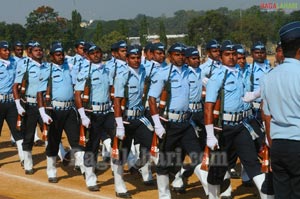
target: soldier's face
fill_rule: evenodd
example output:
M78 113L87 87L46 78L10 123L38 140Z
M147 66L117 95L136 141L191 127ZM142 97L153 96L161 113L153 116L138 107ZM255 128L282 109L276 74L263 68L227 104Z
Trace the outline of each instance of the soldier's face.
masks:
M32 59L37 61L41 61L43 57L43 49L39 47L33 47L31 50L31 57Z
M281 47L279 47L276 51L275 57L277 62L280 63L282 63L284 59L284 56L283 51Z
M252 51L252 56L254 61L260 63L264 63L264 61L266 58L266 52L263 50L256 50Z
M55 52L52 56L52 62L58 65L62 65L64 62L64 53L62 52Z
M182 66L185 62L185 57L183 52L172 52L170 53L169 54L169 58L171 63L177 66Z
M76 53L82 56L84 56L84 46L82 45L80 45L76 48L75 49Z
M127 56L126 61L130 67L134 68L135 69L139 68L139 67L141 63L141 55L139 54L131 54Z
M15 56L16 56L21 58L23 55L23 47L17 46L15 46L14 51Z
M245 67L246 61L246 56L242 54L237 54L237 65L238 63L240 67L243 68Z
M153 53L149 50L145 52L145 56L147 60L152 60L153 58Z
M220 49L218 48L211 48L213 49L209 49L208 53L208 57L215 61L220 61Z
M227 51L223 51L221 55L221 60L223 65L231 67L235 66L237 62L236 63L237 59L237 55L236 51L232 50L234 51L229 50Z
M0 58L6 60L8 60L10 55L10 50L6 48L0 48Z
M199 67L200 63L200 57L198 56L191 56L186 59L188 65L194 68L195 68Z
M163 62L165 59L165 53L162 51L158 50L154 50L153 53L153 60L159 63L163 63Z
M127 52L126 48L119 48L116 54L116 58L121 60L126 61L126 52Z
M102 60L102 54L100 50L95 50L93 51L89 53L88 52L88 57L91 62L94 63L100 63Z

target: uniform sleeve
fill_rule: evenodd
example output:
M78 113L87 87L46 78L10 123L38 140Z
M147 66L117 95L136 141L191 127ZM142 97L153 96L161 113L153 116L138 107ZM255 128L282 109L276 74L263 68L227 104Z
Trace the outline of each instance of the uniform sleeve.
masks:
M84 90L84 86L86 81L86 79L88 75L88 68L85 68L81 70L77 76L76 81L75 88L74 86L75 91L82 91Z
M40 92L46 91L47 87L48 80L50 73L50 67L46 68L47 67L45 67L41 68L41 69L39 81L39 86L37 91Z
M206 97L205 102L211 102L215 103L217 99L218 95L218 92L222 85L222 82L224 78L224 73L222 72L217 72L219 73L214 73L210 79L209 79L207 84L206 87Z
M120 70L122 71L118 71L115 78L114 85L114 93L115 97L120 97L120 98L124 97L125 87L125 85L128 79L128 71Z
M22 63L24 62L19 62L19 64L17 64L16 75L15 79L15 83L21 83L26 70L26 68L25 64Z
M159 70L159 73L157 70L156 72L151 79L151 84L149 89L148 96L150 96L156 98L156 99L159 98L163 89L165 80L164 79L163 77L166 76L166 77L168 76L163 70Z
M270 112L268 102L266 98L265 91L265 78L260 82L261 84L260 83L261 89L261 97L263 101L263 110L265 115L270 115Z

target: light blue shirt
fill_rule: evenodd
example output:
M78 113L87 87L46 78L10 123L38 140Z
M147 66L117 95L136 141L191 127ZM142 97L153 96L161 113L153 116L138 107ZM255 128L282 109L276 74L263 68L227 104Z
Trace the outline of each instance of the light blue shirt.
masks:
M250 80L251 71L250 70L250 66L247 62L242 70L239 65L238 67L241 72L243 78L244 86L244 92L250 92L251 89L250 88L251 83ZM249 103L245 102L244 105L244 109L246 110L250 110L248 109L252 108L252 103Z
M113 85L114 72L116 63L116 59L117 58L113 57L111 59L106 62L104 67L109 71L109 81L110 85Z
M125 87L128 86L128 91L127 108L132 110L144 110L144 108L142 105L142 99L144 87L144 81L146 76L146 72L144 67L141 64L137 73L134 71L126 64L126 65L117 66L117 73L115 79L114 85L115 93L115 97L119 97L123 98L125 94Z
M223 81L225 76L225 71L228 70L226 77L226 79L224 85L224 111L227 112L240 112L244 110L244 101L243 103L242 98L244 95L244 85L243 78L240 71L237 67L234 67L234 70L230 70L229 67L227 67L223 65L210 79L207 84L206 91L206 102L211 102L215 103L217 99L218 95L218 91L220 90L223 85Z
M177 69L175 65L173 65L170 76L171 84L171 97L169 106L169 110L172 111L180 112L184 111L188 111L189 107L189 92L190 88L188 76L190 71L189 71L188 67L184 66L181 67L182 71L181 72ZM159 98L163 89L164 85L168 78L170 70L172 65L170 64L165 67L161 68L157 74L153 77L148 95L155 98Z
M126 65L126 62L122 60L118 59L115 59L115 62L110 64L111 65L107 65L104 67L108 68L109 72L109 81L110 85L114 85L114 83L116 76L116 72L117 68L122 67L120 66Z
M201 70L198 66L198 68L194 68L190 67L188 68L190 69L188 77L190 86L190 103L194 102L196 103L201 102L202 85L201 76Z
M284 62L276 67L265 76L261 83L262 96L263 102L263 108L265 115L272 115L271 122L270 131L272 139L287 139L296 140L300 141L300 86L299 88L300 80L300 61L292 58L285 58Z
M13 86L16 73L16 66L14 62L9 62L11 61L7 60L0 59L0 94L4 95L11 94L12 94L12 86Z
M67 58L67 63L68 63L70 70L72 74L73 79L72 80L73 84L77 83L76 82L76 78L80 70L82 65L83 65L83 63L86 59L80 55L79 54L75 54L74 56L69 58L68 60Z
M31 59L30 60L28 63L28 70L27 68L28 74L28 84L27 89L25 94L26 96L35 97L37 93L39 85L40 72L41 64ZM24 64L19 64L17 67L17 72L15 80L15 83L22 83L22 80L24 75L26 71L27 65L27 63L26 60Z
M74 92L73 88L72 77L70 72L69 65L66 63L60 66L53 63L48 63L47 65L43 65L41 66L40 77L40 81L39 85L38 92L46 91L47 87L48 79L50 75L50 70L52 64L52 100L61 101L72 101L74 97Z
M209 74L213 75L215 71L215 69L217 69L221 67L221 62L219 61L215 61L210 58L208 58L206 62L200 65L200 67L202 72L201 73L201 79L206 78L204 77L208 77Z
M253 73L253 87L253 91L260 89L260 82L261 80L264 76L266 74L272 69L266 60L265 63L260 63L254 62L254 63L253 67L251 64L250 72ZM261 102L261 98L257 98L256 100L255 98L255 102ZM252 85L252 82L250 82L251 83Z
M86 80L88 77L90 74L91 81L91 86L92 84L91 91L90 89L91 95L90 102L101 103L106 103L110 101L109 86L109 71L100 63L98 64L92 64L91 66L90 73L89 75L89 71L90 65L89 64L82 67L82 69L78 74L76 83L75 88L76 91L83 91L85 86Z

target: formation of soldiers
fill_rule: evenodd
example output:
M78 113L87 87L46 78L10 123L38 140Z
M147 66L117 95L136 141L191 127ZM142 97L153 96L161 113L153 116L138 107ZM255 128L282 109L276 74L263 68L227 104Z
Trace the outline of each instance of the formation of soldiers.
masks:
M159 199L171 199L170 185L175 192L184 193L188 177L195 173L201 183L208 198L231 198L230 169L234 167L238 157L243 167L243 182L252 181L258 189L261 198L273 198L272 186L266 186L264 182L271 175L262 172L262 149L266 145L263 127L264 120L261 115L260 79L272 69L266 57L266 49L263 43L259 42L254 43L251 49L252 63L246 63L246 51L242 45L234 44L228 39L221 44L213 39L206 44L207 61L201 65L198 49L179 43L172 44L166 52L165 45L161 43L149 43L143 48L138 45L129 45L124 41L119 41L111 45L112 58L103 64L101 48L91 42L79 41L75 44L75 56L66 56L61 42L53 42L50 51L50 61L43 62L44 54L43 49L37 41L30 41L25 45L27 56L17 56L16 52L11 55L9 43L5 41L0 41L0 124L5 119L16 142L20 159L27 175L35 174L32 156L36 126L39 125L46 143L47 173L49 183L58 183L56 163L57 154L67 164L72 155L75 160L75 166L84 176L88 191L99 191L96 173L100 141L102 144L102 158L112 166L116 196L122 198L131 198L123 179L124 165L127 164L130 171L139 171L146 186L156 185L151 168L156 166L156 180ZM71 150L71 154L65 154L61 141L63 130L66 134ZM172 171L175 176L174 182L170 182L169 176ZM184 164L187 155L190 159L189 165ZM19 41L15 46L24 47Z

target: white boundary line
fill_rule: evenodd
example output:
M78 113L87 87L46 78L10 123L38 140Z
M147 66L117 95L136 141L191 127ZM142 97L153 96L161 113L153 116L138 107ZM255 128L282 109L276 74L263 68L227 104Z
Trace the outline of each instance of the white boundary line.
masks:
M7 173L0 171L0 175L8 177L13 178L24 181L36 184L40 186L47 187L55 189L58 189L67 192L71 192L73 195L74 193L87 197L102 199L111 199L113 198L97 195L96 195L86 192L80 191L76 189L74 189L63 187L56 185L35 180L20 176Z

